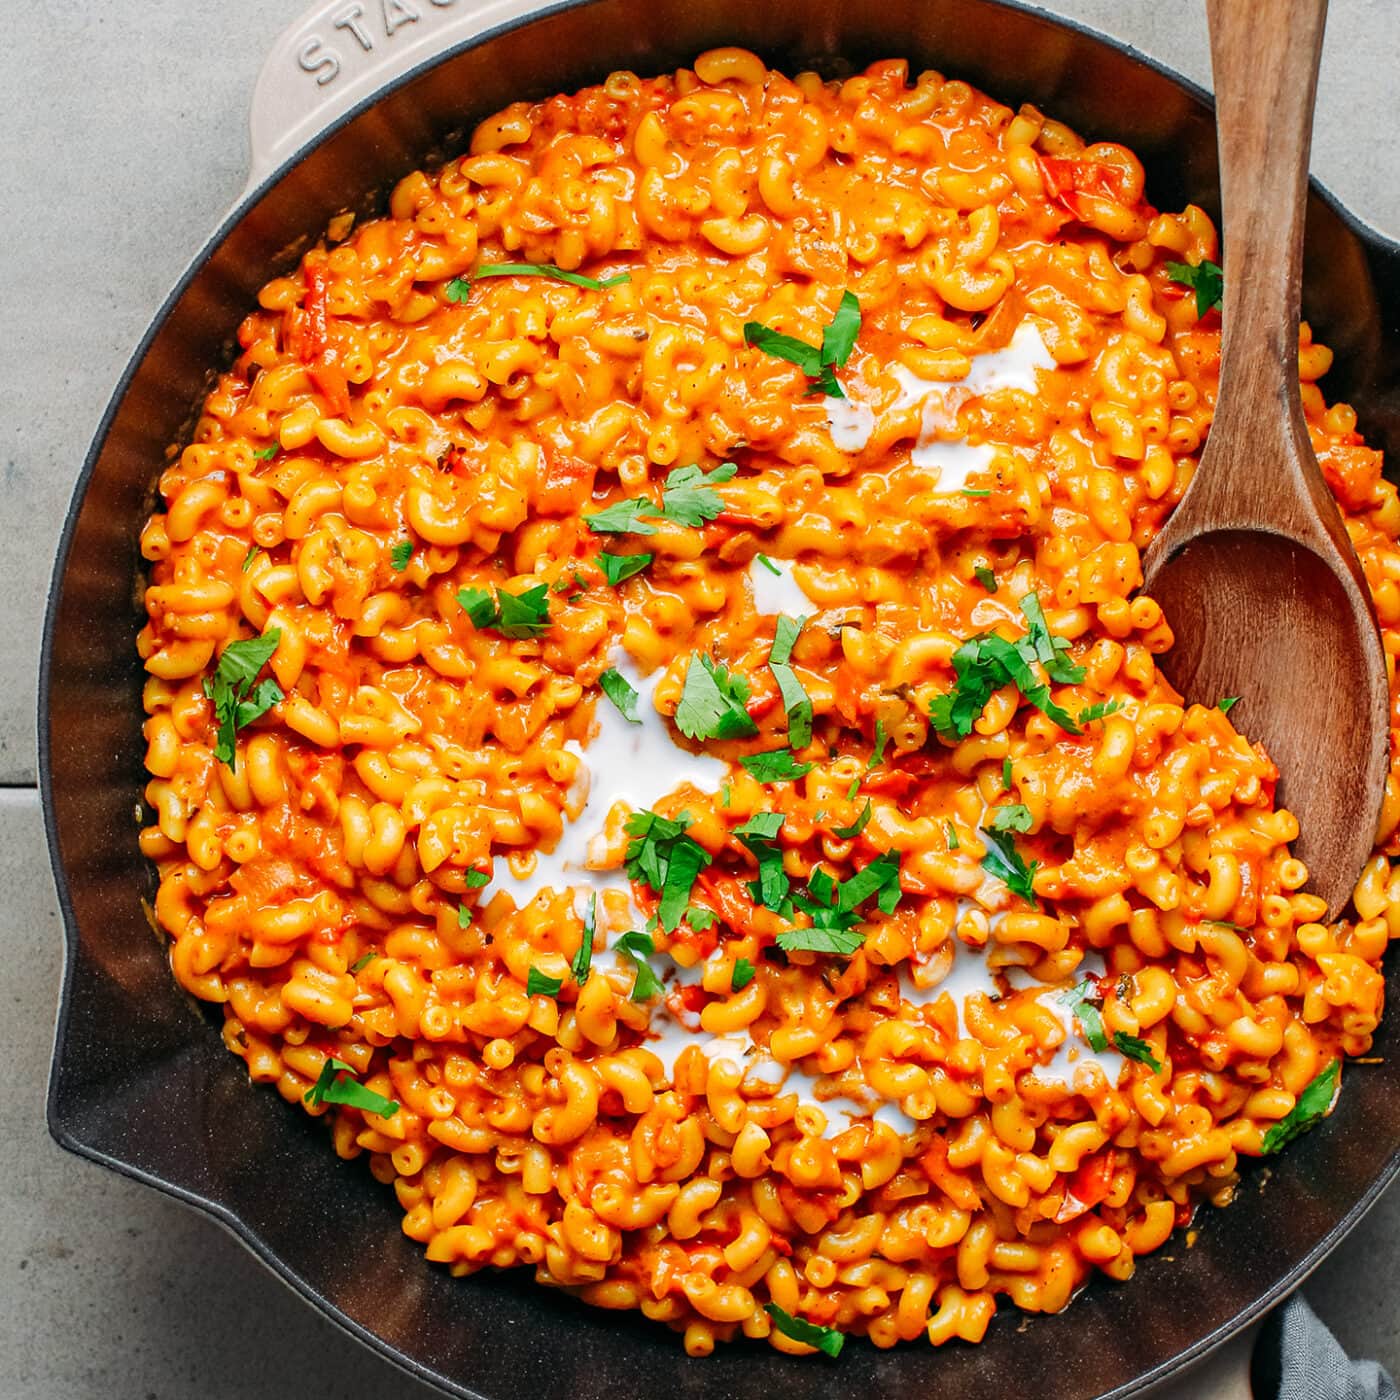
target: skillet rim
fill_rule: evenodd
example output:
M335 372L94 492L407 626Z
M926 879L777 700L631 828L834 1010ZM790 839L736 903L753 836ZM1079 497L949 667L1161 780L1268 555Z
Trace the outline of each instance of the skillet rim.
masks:
M96 428L66 509L45 604L37 692L38 781L47 850L63 923L64 957L46 1096L46 1125L61 1148L149 1187L205 1215L233 1235L270 1273L345 1333L409 1375L462 1400L493 1400L490 1396L409 1356L341 1310L290 1264L228 1205L135 1165L93 1143L81 1141L64 1120L58 1096L73 1013L73 989L82 942L60 851L53 788L50 704L58 613L79 516L114 422L156 338L187 291L231 233L290 172L327 141L387 97L463 53L559 13L588 7L595 0L554 0L442 49L386 80L325 125L255 184L242 190L164 298L121 373ZM1098 1400L1125 1400L1186 1371L1269 1312L1311 1274L1360 1221L1400 1173L1400 1144L1361 1194L1305 1256L1218 1327L1138 1376L1098 1396ZM1048 12L1030 0L983 0L988 4L1088 39L1166 79L1214 116L1213 95L1199 84L1132 45L1080 21ZM1317 179L1309 177L1309 192L1372 254L1400 266L1400 244L1350 211Z

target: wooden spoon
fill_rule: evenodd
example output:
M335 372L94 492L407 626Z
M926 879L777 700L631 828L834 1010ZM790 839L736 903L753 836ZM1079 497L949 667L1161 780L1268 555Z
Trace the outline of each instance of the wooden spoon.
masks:
M1207 0L1216 101L1224 232L1223 339L1219 391L1212 426L1195 478L1144 561L1145 588L1162 606L1177 638L1162 668L1187 699L1211 706L1228 695L1241 697L1230 716L1242 733L1263 743L1281 772L1280 801L1296 815L1301 830L1293 850L1308 865L1312 887L1339 916L1373 847L1389 761L1389 695L1385 660L1361 566L1311 448L1300 400L1297 354L1303 233L1312 114L1327 0Z

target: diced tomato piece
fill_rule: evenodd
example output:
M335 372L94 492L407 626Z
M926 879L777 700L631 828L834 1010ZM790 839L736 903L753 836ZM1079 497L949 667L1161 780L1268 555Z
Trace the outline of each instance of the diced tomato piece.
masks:
M560 451L548 444L543 447L544 466L539 478L535 496L534 507L537 514L548 516L564 516L573 514L592 497L596 466L582 459Z
M346 375L336 364L329 362L323 358L309 365L308 372L334 412L340 414L348 412L350 405L349 387Z
M1109 1193L1115 1168L1115 1152L1111 1149L1084 1160L1071 1178L1067 1187L1065 1199L1055 1217L1056 1223L1062 1223L1078 1218L1103 1201Z

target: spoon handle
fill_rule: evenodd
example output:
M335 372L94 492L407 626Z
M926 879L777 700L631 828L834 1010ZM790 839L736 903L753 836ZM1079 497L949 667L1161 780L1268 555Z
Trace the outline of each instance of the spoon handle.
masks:
M1326 491L1310 451L1300 402L1297 353L1302 252L1313 107L1327 0L1207 0L1216 101L1224 232L1224 280L1222 373L1210 442L1229 445L1212 464L1216 488L1234 495L1266 489L1283 464L1301 461L1308 495Z

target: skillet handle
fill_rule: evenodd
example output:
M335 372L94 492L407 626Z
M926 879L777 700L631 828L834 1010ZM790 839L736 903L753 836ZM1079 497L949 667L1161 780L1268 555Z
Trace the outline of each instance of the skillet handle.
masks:
M537 0L317 0L300 19L280 33L263 65L254 88L250 114L251 160L247 191L254 189L296 152L351 109L401 75L544 6Z

